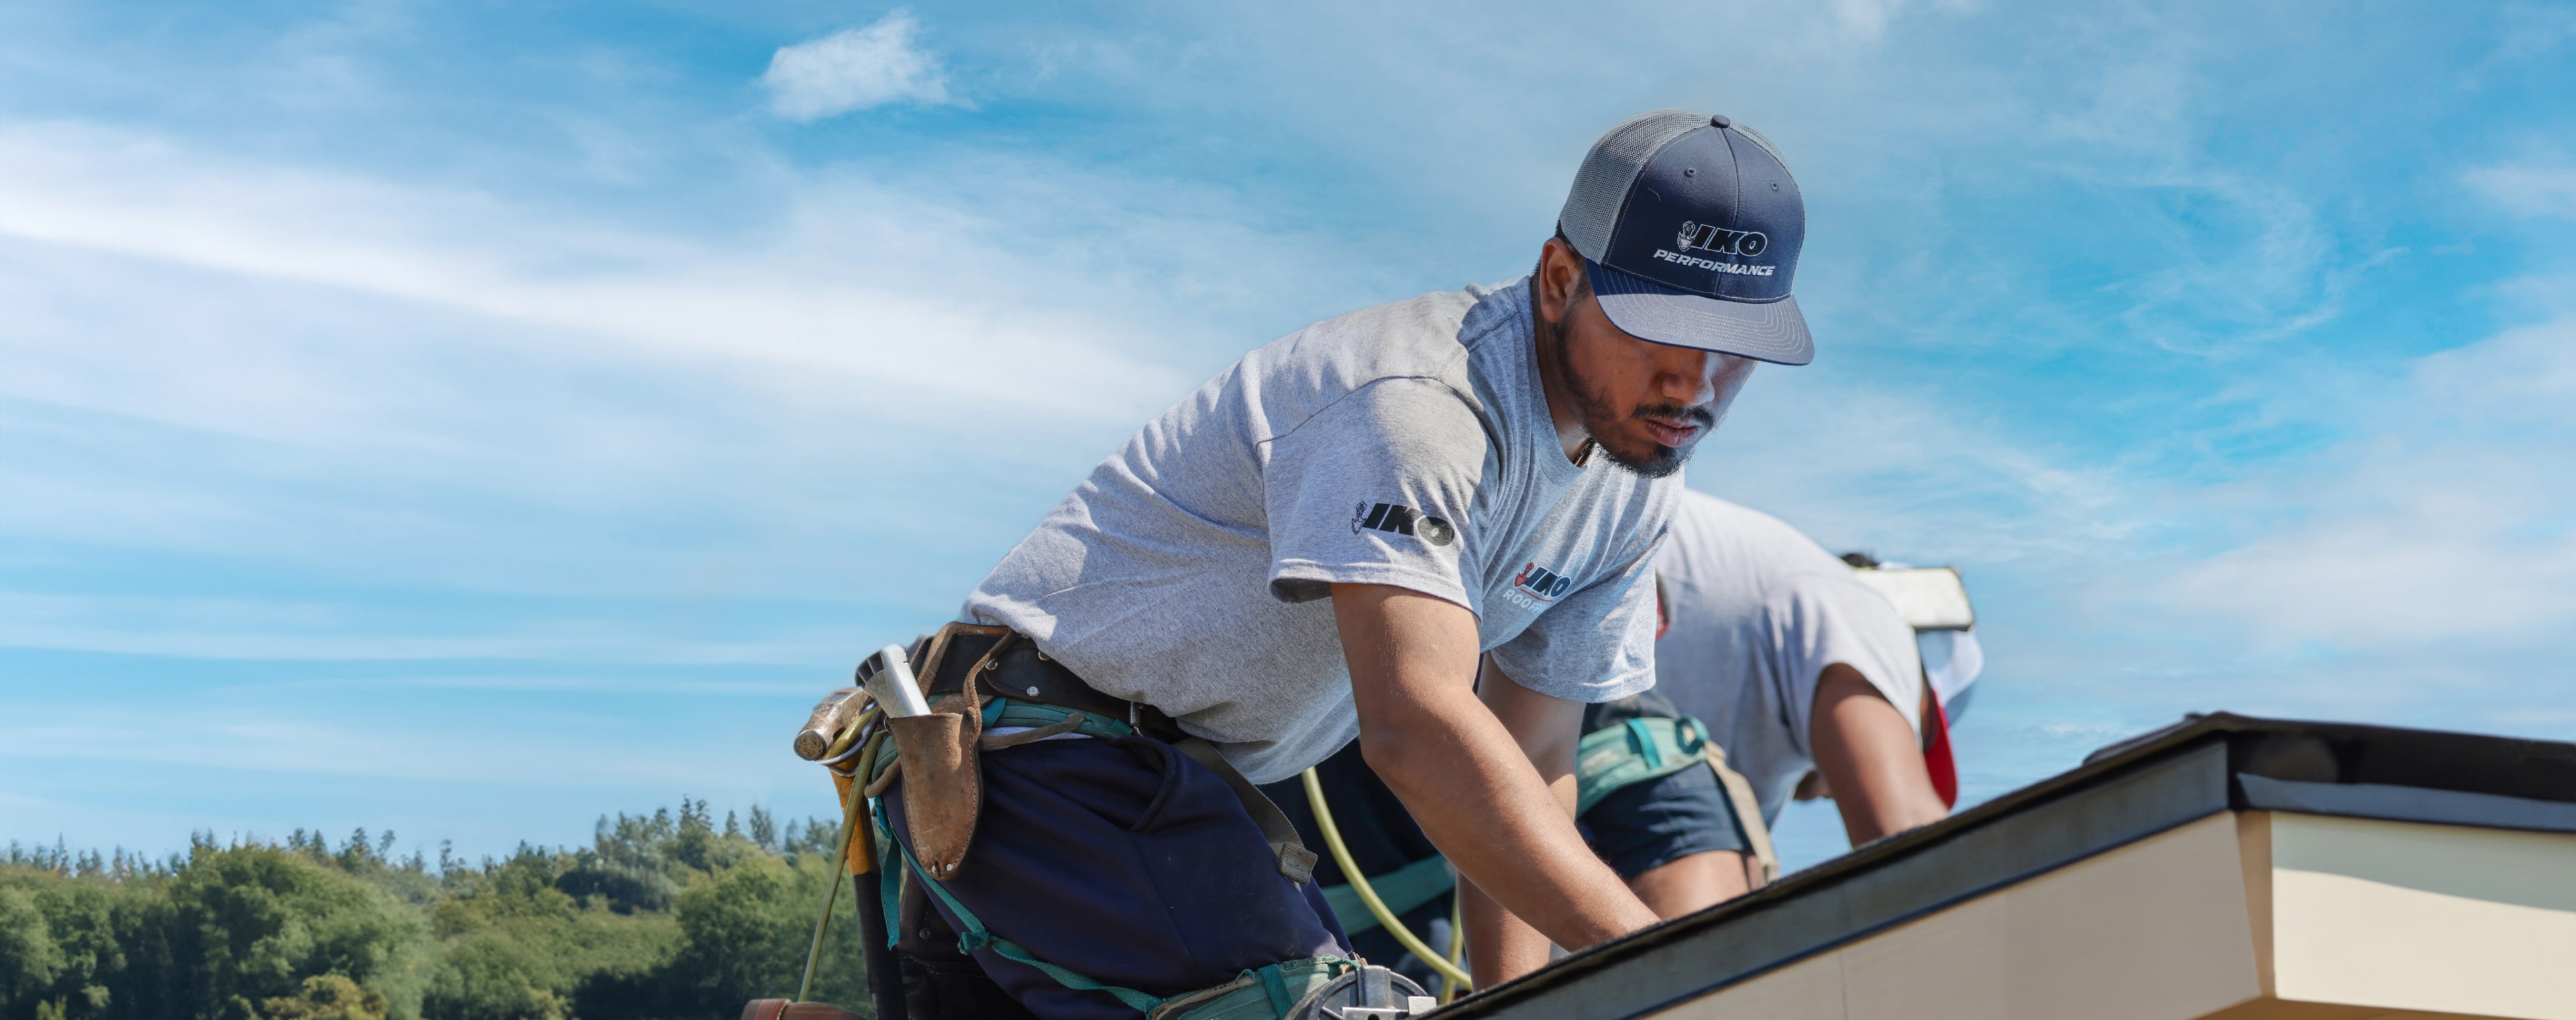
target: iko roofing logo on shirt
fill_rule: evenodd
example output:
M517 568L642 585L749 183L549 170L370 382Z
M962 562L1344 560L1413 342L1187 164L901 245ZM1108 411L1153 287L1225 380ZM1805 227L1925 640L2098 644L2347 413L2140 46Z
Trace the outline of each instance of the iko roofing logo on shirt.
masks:
M1539 566L1534 561L1525 565L1524 569L1515 577L1512 593L1542 603L1552 603L1565 594L1572 586L1572 579Z
M1351 523L1353 534L1365 530L1375 530L1395 534L1420 537L1435 546L1446 546L1455 539L1455 530L1451 523L1441 518L1421 514L1409 507L1395 504L1359 502Z

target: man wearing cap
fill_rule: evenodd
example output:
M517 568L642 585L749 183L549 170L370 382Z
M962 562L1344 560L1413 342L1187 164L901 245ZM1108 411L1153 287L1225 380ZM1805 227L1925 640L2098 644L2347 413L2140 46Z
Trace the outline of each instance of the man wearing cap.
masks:
M1322 898L1233 783L1285 780L1357 738L1372 766L1466 878L1469 943L1480 984L1542 966L1551 942L1578 949L1657 920L1585 847L1571 819L1572 759L1584 704L1621 698L1653 684L1653 556L1681 491L1679 468L1761 361L1803 365L1812 349L1790 287L1805 226L1798 186L1768 142L1722 117L1662 110L1623 121L1591 148L1532 276L1502 286L1431 294L1326 320L1257 349L1150 422L1090 474L967 598L960 622L990 628L968 692L1092 707L1078 729L984 751L970 855L914 865L936 877L933 905L1003 992L1042 1017L1117 1017L1302 958L1348 954ZM910 759L885 796L892 833L915 855L923 832L904 821L924 779ZM1101 736L1097 717L1122 711L1142 737Z
M1682 494L1657 565L1669 627L1656 646L1656 690L1682 716L1697 718L1756 804L1760 820L1741 819L1702 772L1679 773L1663 789L1641 784L1586 812L1582 819L1596 839L1636 848L1631 856L1659 863L1622 873L1658 913L1669 918L1739 895L1760 880L1753 825L1767 829L1792 797L1832 796L1853 846L1945 818L1958 793L1945 708L1960 708L1982 662L1972 637L1948 630L1919 636L1888 600L1860 579L1853 567L1779 519L1699 492ZM1701 788L1694 794L1677 786L1684 779ZM1925 650L1940 654L1927 672Z

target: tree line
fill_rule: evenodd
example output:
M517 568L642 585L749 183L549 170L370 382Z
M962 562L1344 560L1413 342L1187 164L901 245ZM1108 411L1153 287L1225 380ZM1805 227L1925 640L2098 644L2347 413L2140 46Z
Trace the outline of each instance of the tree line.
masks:
M835 823L815 819L784 826L756 807L745 825L730 811L718 826L705 802L683 799L678 811L600 819L592 846L577 849L522 846L504 860L395 855L395 834L359 830L338 844L301 829L281 842L193 837L189 851L162 859L11 844L0 860L0 1020L730 1020L748 999L794 994L818 910L832 881ZM864 974L845 884L813 997L865 1012Z

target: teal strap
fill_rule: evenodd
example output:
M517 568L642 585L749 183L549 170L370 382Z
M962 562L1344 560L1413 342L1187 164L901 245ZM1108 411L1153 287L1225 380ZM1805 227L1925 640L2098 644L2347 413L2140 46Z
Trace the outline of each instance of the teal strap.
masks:
M1633 717L1625 721L1634 744L1645 760L1649 769L1659 768L1665 763L1659 741L1655 739L1654 727L1648 724L1647 719L1642 717Z
M1292 994L1283 975L1277 966L1263 968L1258 973L1270 1004L1275 1011L1284 1016L1296 1003L1299 997Z
M881 906L884 916L888 947L892 948L900 939L902 932L899 918L901 887L905 873L894 865L895 850L892 835L879 820L874 819L875 811L870 812L879 850L877 869L880 876Z
M1578 749L1578 814L1587 811L1609 795L1627 787L1676 773L1706 761L1704 727L1693 718L1638 717L1625 720L1624 725L1605 727L1582 736Z
M1234 982L1167 1000L1166 1015L1151 1020L1279 1020L1308 995L1357 966L1353 961L1329 955L1286 961L1241 974Z
M1025 727L1036 728L1057 724L1074 714L1074 710L1055 705L1041 704L994 696L985 706L982 725L987 730L997 727ZM1104 739L1114 739L1134 735L1134 730L1126 721L1084 712L1084 721L1073 731Z
M1435 855L1381 875L1369 876L1369 882L1391 914L1402 915L1434 899L1455 885L1445 857ZM1380 926L1377 917L1366 906L1354 888L1346 883L1322 887L1321 891L1346 934L1354 935Z

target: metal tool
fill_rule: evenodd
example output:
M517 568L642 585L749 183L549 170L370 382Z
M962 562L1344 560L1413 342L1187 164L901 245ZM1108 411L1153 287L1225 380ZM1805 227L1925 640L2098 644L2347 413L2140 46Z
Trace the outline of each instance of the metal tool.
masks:
M792 747L799 757L809 761L821 760L834 740L863 707L858 688L839 688L825 695L813 708L805 725L798 731Z
M1436 1009L1439 1002L1407 977L1382 966L1362 964L1306 996L1286 1012L1286 1020L1399 1020Z
M857 669L857 682L886 716L900 718L927 715L930 710L910 665L907 650L901 645L889 644L861 662Z

